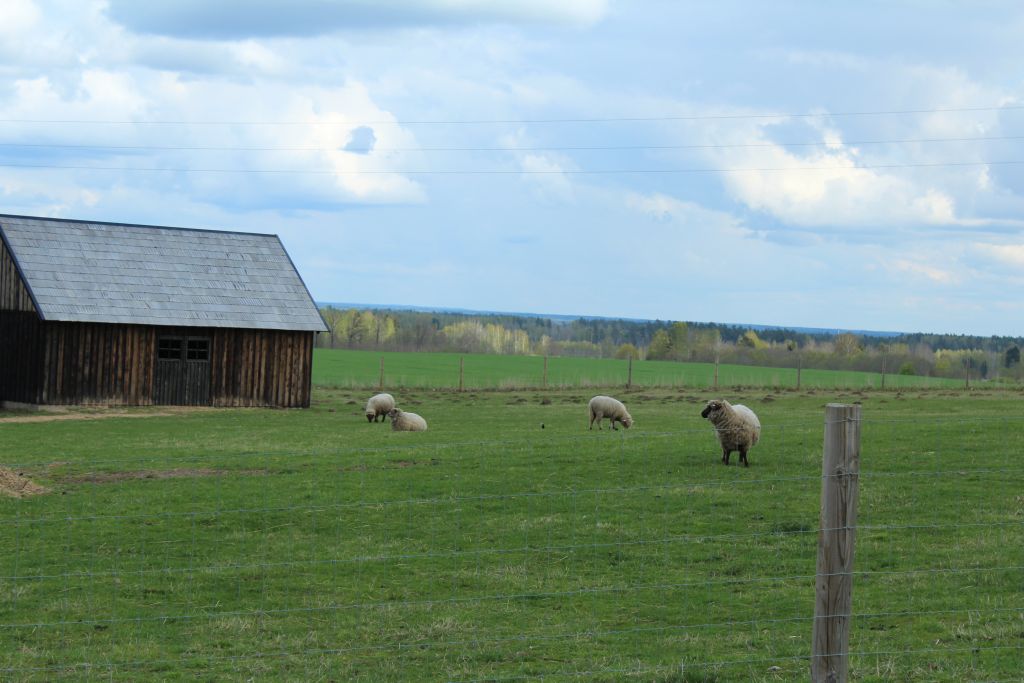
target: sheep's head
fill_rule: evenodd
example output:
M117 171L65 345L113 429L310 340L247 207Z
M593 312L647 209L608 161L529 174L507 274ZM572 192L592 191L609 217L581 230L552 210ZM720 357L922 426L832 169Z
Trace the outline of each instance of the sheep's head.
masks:
M633 418L628 414L620 421L624 428L629 429L633 424Z
M709 419L713 421L718 414L724 409L724 401L715 399L709 401L701 413L701 417Z
M376 416L376 411L372 410L367 410L366 412L365 410L365 415L368 421L369 422L373 422Z
M398 408L393 408L387 412L387 417L393 421L397 419L401 412Z

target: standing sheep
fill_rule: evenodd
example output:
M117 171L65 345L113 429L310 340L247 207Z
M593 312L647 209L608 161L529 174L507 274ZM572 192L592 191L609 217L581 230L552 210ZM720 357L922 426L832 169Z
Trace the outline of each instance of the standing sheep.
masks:
M715 428L717 437L722 449L722 462L728 466L731 452L737 450L740 455L740 461L744 466L748 466L747 451L759 441L761 427L760 422L752 410L742 405L732 405L724 399L715 399L709 401L701 413L701 416L711 421Z
M385 421L389 411L395 408L395 401L392 395L387 393L380 393L371 397L366 404L365 414L368 422L377 422L377 418L380 417L382 422Z
M620 423L627 429L632 426L633 420L623 403L611 397L600 395L592 398L588 403L590 421L588 429L592 429L595 419L600 431L603 418L610 418L612 430L617 430L616 422Z
M415 413L402 411L394 407L386 415L391 419L392 431L427 431L427 424L424 418Z

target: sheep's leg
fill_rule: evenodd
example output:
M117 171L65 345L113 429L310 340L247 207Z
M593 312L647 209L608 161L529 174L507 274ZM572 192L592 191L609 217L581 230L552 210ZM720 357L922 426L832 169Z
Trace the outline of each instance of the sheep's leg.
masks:
M723 448L723 455L722 460L725 465L728 466L731 453L730 449Z
M750 466L747 460L747 450L741 447L739 450L740 458L740 462L746 467Z
M597 417L595 412L591 411L590 414L590 420L588 429L592 430L594 421L595 421L596 417ZM598 422L599 430L600 428L600 422Z
M611 428L616 431L618 431L618 429L616 425L616 420L617 419L613 418L610 420L611 424Z

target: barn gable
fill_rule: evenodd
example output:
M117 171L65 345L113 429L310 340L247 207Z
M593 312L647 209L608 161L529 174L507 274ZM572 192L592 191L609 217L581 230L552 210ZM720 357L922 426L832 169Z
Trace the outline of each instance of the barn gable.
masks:
M6 240L0 239L0 311L5 311L35 312L35 308L30 295L15 261L6 244Z

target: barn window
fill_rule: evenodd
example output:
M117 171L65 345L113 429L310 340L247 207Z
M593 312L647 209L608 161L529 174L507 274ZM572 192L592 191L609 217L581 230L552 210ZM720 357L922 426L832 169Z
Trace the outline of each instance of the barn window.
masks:
M190 338L187 343L187 359L195 361L209 361L209 339L202 339Z
M182 345L183 341L181 338L167 337L161 337L158 342L158 360L180 360L182 357Z

